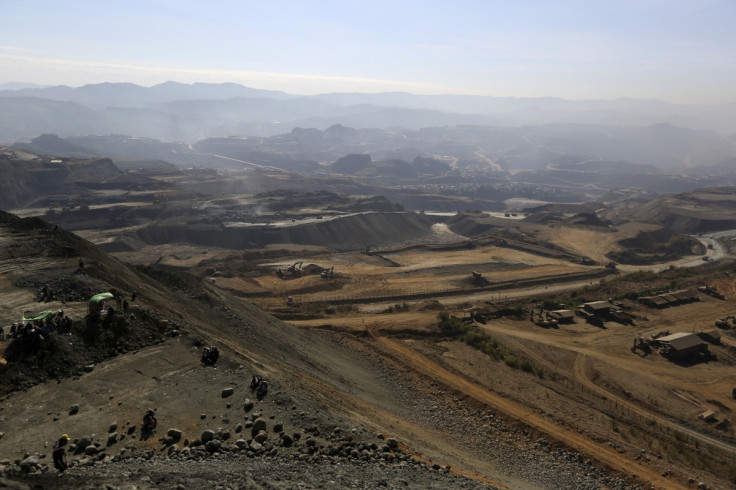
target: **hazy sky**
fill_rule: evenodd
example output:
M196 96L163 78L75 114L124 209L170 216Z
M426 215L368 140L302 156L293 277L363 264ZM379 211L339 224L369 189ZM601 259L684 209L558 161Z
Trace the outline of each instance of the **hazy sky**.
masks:
M170 80L182 82L234 82L257 88L281 90L293 93L406 91L416 93L464 93L503 96L553 96L574 99L633 97L662 99L674 102L736 102L736 0L509 0L388 0L206 0L84 0L0 0L0 83L15 82L76 86L107 81L152 85Z

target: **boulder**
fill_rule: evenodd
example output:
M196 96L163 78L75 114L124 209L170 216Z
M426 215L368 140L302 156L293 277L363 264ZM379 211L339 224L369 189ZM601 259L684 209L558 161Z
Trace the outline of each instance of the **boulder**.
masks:
M224 398L228 397L234 394L234 388L229 387L222 390L221 396Z
M248 412L253 409L254 405L254 404L250 399L246 399L244 403L244 409L247 413Z
M172 428L167 431L167 435L171 437L174 441L178 441L182 438L182 434L181 430L176 429Z
M77 442L76 440L76 447L83 451L86 447L92 444L92 440L91 437L86 436L82 436Z
M20 462L20 466L23 472L29 472L34 469L38 467L40 463L40 457L37 455L29 455Z
M213 439L215 434L212 430L204 430L200 437L200 440L205 444Z
M111 423L108 429L108 433L112 433L116 431L118 426L117 422L112 422L114 423Z
M262 449L263 448L262 444L254 440L250 443L249 447L251 451L256 452Z
M98 451L98 449L96 445L90 444L91 445L87 445L84 450L85 455L93 455L97 453Z
M268 439L268 434L265 430L261 430L255 435L253 439L257 442L262 444L263 443Z
M261 418L258 418L253 421L253 424L251 428L252 435L254 435L261 431L266 431L267 429L267 423L265 419Z
M213 453L219 451L222 445L221 441L216 439L212 439L205 444L205 448L208 452Z
M78 413L80 408L80 406L79 404L75 404L73 405L72 405L69 411L69 415L74 415Z
M118 434L117 432L113 432L109 434L107 440L107 445L109 446L116 443L118 438Z
M389 448L393 449L397 447L398 447L398 443L397 439L393 438L388 438L390 439L387 439L386 443L389 447Z

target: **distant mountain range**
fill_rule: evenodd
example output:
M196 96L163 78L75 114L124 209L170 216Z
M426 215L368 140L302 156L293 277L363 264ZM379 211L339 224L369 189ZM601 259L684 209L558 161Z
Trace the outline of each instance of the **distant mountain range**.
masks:
M17 84L3 85L0 91L0 143L29 139L46 132L66 136L117 134L191 142L208 137L231 136L266 136L288 133L295 127L325 129L336 124L357 128L401 128L411 129L463 125L497 126L501 127L566 123L614 126L642 126L664 123L687 128L711 130L723 134L736 133L736 102L718 106L680 105L654 100L621 99L609 101L572 101L555 98L518 98L452 95L417 95L406 93L340 93L300 96L277 91L255 89L232 83L212 84L203 83L187 84L168 82L150 87L144 87L129 83L101 83L74 88L66 86L44 87Z
M231 83L216 84L167 82L150 88L128 83L105 83L78 87L22 87L0 90L0 143L32 142L23 146L41 153L71 156L156 159L183 166L217 166L225 162L220 155L266 166L276 166L293 171L313 170L318 162L331 163L348 154L370 154L375 161L399 159L409 163L416 158L434 158L463 167L477 167L488 172L540 169L535 179L567 179L581 169L562 169L559 162L602 162L611 167L630 163L655 166L663 172L733 175L736 158L736 103L719 106L684 106L654 100L570 101L553 98L510 98L446 95L421 96L406 93L293 95L282 92L254 89ZM75 147L71 148L51 139L37 139L41 135L57 135Z

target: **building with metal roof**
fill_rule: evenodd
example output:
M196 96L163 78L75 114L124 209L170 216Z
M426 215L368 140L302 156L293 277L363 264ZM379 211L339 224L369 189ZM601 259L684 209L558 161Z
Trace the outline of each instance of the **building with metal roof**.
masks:
M693 333L681 332L662 337L656 339L657 344L661 347L662 354L670 358L683 358L699 354L708 354L708 344L696 334Z

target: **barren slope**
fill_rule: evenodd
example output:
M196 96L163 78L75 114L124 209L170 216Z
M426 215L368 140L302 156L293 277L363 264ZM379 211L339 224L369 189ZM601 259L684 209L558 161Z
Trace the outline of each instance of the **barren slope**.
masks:
M125 444L127 453L149 449L158 452L158 440L139 441L135 425L146 406L158 407L162 426L179 428L190 442L205 428L236 430L235 425L251 418L242 408L249 376L257 371L271 382L271 394L253 410L283 422L286 431L314 440L326 451L338 442L332 428L355 429L354 437L373 441L379 431L397 437L405 450L416 455L415 462L429 459L485 481L496 481L514 488L543 488L556 481L567 487L626 486L625 482L591 467L566 451L526 448L523 434L509 430L503 416L488 427L499 451L488 453L482 449L490 436L479 438L472 422L477 410L452 397L443 383L435 384L424 372L408 369L404 363L343 336L298 329L266 315L244 301L195 280L150 269L153 278L108 257L83 240L38 220L22 220L3 214L1 267L0 321L5 325L17 319L18 310L59 307L59 302L36 304L33 295L44 282L70 286L75 275L87 277L98 289L110 285L129 295L132 290L140 293L129 317L120 322L127 329L175 326L179 335L146 347L141 345L97 353L95 359L77 359L76 376L56 380L47 372L49 382L3 396L0 414L2 436L0 459L7 475L23 475L11 461L28 453L48 454L51 442L62 432L104 441L108 426L115 421L121 434L125 432L127 442L115 442L100 455L117 453ZM103 482L107 475L119 482L134 479L137 471L117 470L114 461L98 470L79 464L69 470L68 486L76 487L82 474ZM408 471L397 479L412 480L412 488L447 487L459 483L435 472L417 475ZM202 345L217 345L224 353L216 369L200 367L197 358ZM86 308L86 296L80 301L69 295L63 306L79 328L85 328L81 317ZM157 470L168 474L162 486L180 484L177 468L159 460ZM301 469L303 480L318 479L319 466L304 463ZM44 482L44 473L31 473L28 482ZM72 331L69 348L75 353L74 342L85 342ZM235 389L232 399L219 395L226 386ZM304 461L326 461L319 451ZM76 271L79 256L85 258L84 272ZM80 405L79 413L71 416L69 408L74 402ZM297 443L291 451L306 451L308 445ZM362 473L369 479L371 462ZM436 416L441 413L447 418L438 424ZM80 369L83 364L92 366L90 371ZM309 428L317 425L320 436ZM52 334L60 342L66 338ZM33 354L23 362L33 362Z

